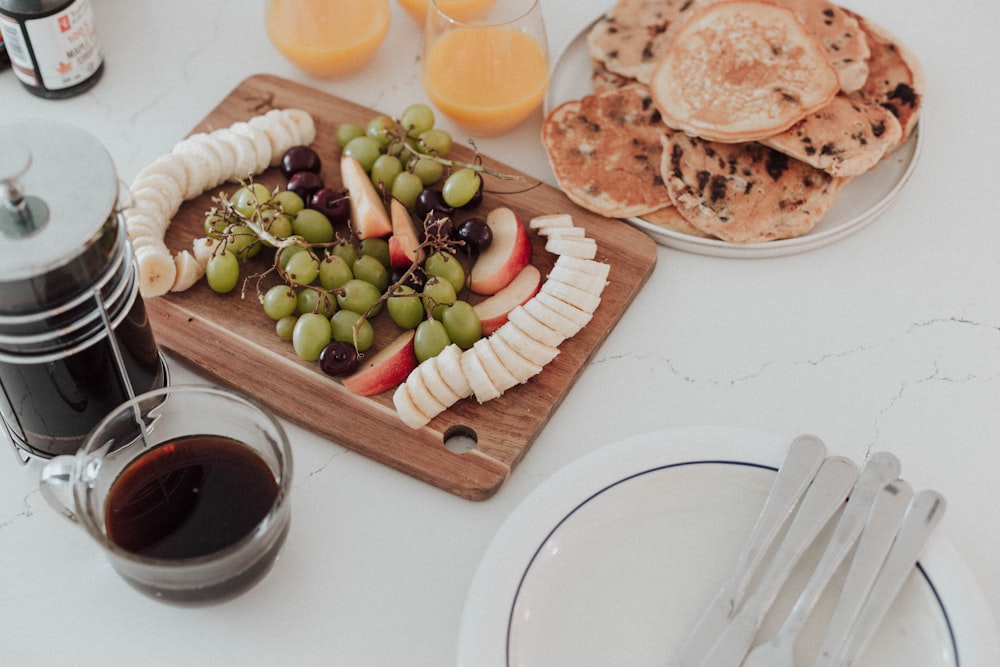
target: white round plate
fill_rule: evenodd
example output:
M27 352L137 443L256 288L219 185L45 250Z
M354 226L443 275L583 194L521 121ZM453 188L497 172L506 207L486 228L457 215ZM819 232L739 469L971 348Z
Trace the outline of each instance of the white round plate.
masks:
M791 439L770 433L732 429L701 428L652 433L621 441L574 462L541 484L511 514L488 549L470 587L463 616L458 649L459 667L628 665L634 667L669 665L706 605L729 574L761 508ZM1000 664L1000 638L981 591L939 529L859 663L872 667L972 666ZM811 664L844 576L841 570L819 602L796 648L802 664ZM824 538L819 540L782 592L757 638L766 639L779 627L818 558Z
M898 196L914 171L923 145L921 133L918 128L907 141L874 169L853 179L842 187L831 210L806 234L795 238L750 244L738 244L692 236L666 229L639 218L628 218L627 222L644 231L662 245L702 255L736 258L761 258L790 255L824 246L860 229L878 217ZM550 86L545 102L546 112L564 102L581 98L593 92L590 57L586 41L589 26L569 44L556 61Z

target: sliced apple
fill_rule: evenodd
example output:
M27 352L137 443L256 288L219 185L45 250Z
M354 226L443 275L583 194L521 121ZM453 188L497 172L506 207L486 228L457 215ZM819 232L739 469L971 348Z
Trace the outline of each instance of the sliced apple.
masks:
M393 388L405 381L411 371L417 367L417 361L413 346L414 330L407 330L372 356L364 360L358 370L343 380L344 386L354 393L363 396L378 394Z
M422 263L426 256L425 250L420 244L416 226L413 219L405 205L394 197L390 203L390 213L392 233L388 240L389 247L390 263L394 268L403 269L408 268L413 262Z
M523 268L531 262L531 242L524 224L509 208L502 207L491 210L488 214L486 221L492 232L492 242L479 256L470 273L470 288L473 292L484 295L494 295L513 281Z
M349 193L352 224L356 236L361 239L385 237L393 232L392 222L379 195L370 179L358 161L353 156L342 156L340 164L342 183Z
M527 264L508 285L493 295L476 304L474 308L480 319L484 337L489 335L507 321L510 311L516 307L524 304L534 296L540 289L542 280L541 273L535 266Z

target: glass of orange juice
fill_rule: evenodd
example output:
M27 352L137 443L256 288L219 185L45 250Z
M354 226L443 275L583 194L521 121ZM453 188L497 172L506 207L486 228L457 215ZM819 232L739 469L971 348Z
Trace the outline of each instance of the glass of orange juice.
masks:
M443 114L470 132L485 136L495 136L514 128L527 118L541 103L549 83L550 71L546 33L539 0L505 0L493 4L482 18L466 22L456 19L443 10L444 0L430 0L426 24L421 71L424 89L432 102Z
M438 7L448 15L460 21L467 22L480 18L494 5L497 0L437 0ZM398 0L399 5L404 9L417 21L422 25L425 21L430 0Z
M272 43L291 62L310 75L322 78L342 77L356 72L373 57L387 34L391 15L390 0L268 0L265 19L266 30Z

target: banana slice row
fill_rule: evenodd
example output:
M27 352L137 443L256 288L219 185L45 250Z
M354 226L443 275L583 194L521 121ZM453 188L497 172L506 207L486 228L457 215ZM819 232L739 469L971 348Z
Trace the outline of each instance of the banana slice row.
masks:
M546 250L559 256L536 296L509 312L507 322L489 336L480 339L470 348L463 351L453 343L440 354L420 363L396 389L392 399L398 415L410 428L420 428L457 401L472 396L480 403L499 397L507 390L530 380L559 354L559 344L579 332L591 319L600 301L611 267L596 260L596 242L585 235L585 229L574 225L569 214L554 214L532 218L528 226L546 238Z
M174 256L164 242L167 228L183 202L228 181L238 182L278 164L286 151L293 146L310 144L315 140L316 130L311 114L301 109L275 109L246 121L208 133L196 133L176 144L170 153L163 155L139 172L131 186L132 203L124 212L127 232L134 248L139 268L140 290L143 297L155 297L171 291L183 291L195 284L204 274L204 265L197 247L191 252L184 250Z

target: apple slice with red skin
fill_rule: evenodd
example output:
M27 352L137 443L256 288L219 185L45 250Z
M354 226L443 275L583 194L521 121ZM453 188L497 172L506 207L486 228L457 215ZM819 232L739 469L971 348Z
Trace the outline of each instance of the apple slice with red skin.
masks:
M425 250L420 244L416 226L413 219L405 205L397 199L393 198L390 203L390 214L392 229L392 235L388 238L390 263L393 268L400 269L409 268L414 261L422 264L426 256Z
M343 380L344 386L355 394L366 396L375 395L394 388L404 381L412 370L417 367L418 363L414 350L414 330L406 330L390 343L369 358L363 360L358 370Z
M528 301L539 291L542 281L541 272L534 266L529 264L524 267L508 285L493 295L476 304L474 308L480 319L484 336L488 336L505 323L510 312L519 305L523 305Z
M385 237L392 233L393 229L389 215L379 195L370 179L356 158L342 155L340 165L342 182L350 197L351 222L355 235L360 239Z
M485 221L492 231L493 238L490 246L481 253L471 269L469 287L473 292L483 295L494 295L513 281L523 268L530 263L532 249L531 242L524 224L509 208L503 207L490 210Z

